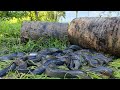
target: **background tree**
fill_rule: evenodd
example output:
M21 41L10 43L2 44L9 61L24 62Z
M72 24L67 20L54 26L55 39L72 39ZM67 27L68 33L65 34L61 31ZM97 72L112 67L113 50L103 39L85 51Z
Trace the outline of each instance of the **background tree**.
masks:
M89 10L88 12L88 18L89 16Z
M38 11L34 11L35 13L36 19L37 21L39 17L38 16Z
M78 16L78 11L76 11L76 19Z
M65 18L65 11L0 11L0 18L3 19L8 19L13 18L13 17L18 19L27 18L27 17L32 21L45 21L58 22L61 17Z
M98 15L101 17L112 17L113 13L116 17L120 17L119 16L120 11L103 11Z

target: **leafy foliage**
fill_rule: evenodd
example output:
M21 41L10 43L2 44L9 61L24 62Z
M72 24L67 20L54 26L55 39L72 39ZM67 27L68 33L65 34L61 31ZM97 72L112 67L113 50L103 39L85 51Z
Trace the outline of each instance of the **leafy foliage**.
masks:
M60 18L60 17L64 17L65 19L65 11L0 11L0 15L1 19L6 20L8 20L12 18L16 18L20 20L18 21L21 21L21 18L29 18L29 20L33 21L37 20L38 21L45 21L58 22Z
M114 60L114 61L109 63L109 65L112 69L113 67L114 73L113 74L114 78L118 78L119 80L120 76L120 59L118 59Z

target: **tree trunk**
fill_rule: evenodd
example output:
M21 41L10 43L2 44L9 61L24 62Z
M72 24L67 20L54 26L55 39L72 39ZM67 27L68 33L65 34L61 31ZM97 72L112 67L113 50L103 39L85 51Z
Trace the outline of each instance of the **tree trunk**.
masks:
M76 11L76 18L78 18L78 11Z
M98 51L103 51L103 52L118 56L120 56L120 18L116 17L106 18L108 17L100 17L102 18L96 17L90 17L88 18L78 18L71 21L70 26L68 30L68 36L69 40L72 44L76 44L81 46L85 48L89 48L94 49Z
M54 11L54 18L56 22L57 20L57 11Z
M21 30L21 40L22 42L26 42L28 39L37 40L42 37L53 37L61 39L67 38L68 34L67 29L68 31L68 23L64 23L52 22L46 22L32 21L28 22L30 21L26 22L23 22Z
M35 13L36 20L38 20L38 11L34 11Z
M32 16L32 12L30 11L29 10L30 14L30 20L32 21L33 20Z

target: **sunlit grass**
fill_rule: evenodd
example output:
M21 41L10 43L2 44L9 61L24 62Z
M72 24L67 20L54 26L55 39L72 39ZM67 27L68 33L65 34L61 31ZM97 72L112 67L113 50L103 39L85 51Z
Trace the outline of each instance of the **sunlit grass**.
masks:
M21 25L23 20L29 20L29 18L24 18L20 20L19 18L19 20L15 18L8 20L0 20L0 55L2 55L14 52L24 52L28 53L29 52L33 52L41 50L46 48L50 48L54 47L57 48L62 49L66 48L68 43L67 40L60 40L53 38L41 38L37 41L32 41L30 40L26 43L28 44L21 44L20 41L20 33ZM59 79L61 78L48 77L48 76L44 74L40 75L27 74L21 73L16 72L18 71L12 72L11 71L4 77L2 78L7 79ZM113 76L114 74L114 78L120 78L120 59L118 59L111 62L110 62L108 66L113 68L114 71L115 69ZM94 73L90 72L86 73L93 78L92 79L106 79L109 77L102 76L99 74ZM13 62L12 60L10 61L0 62L0 70L6 67L12 62ZM63 66L58 67L65 70L69 70ZM64 79L66 79L65 77Z
M114 60L114 61L109 63L109 67L113 68L114 72L113 74L114 78L120 79L120 59L118 59Z
M8 67L10 63L14 61L11 60L7 60L9 61L1 61L0 64L0 70L2 70L2 69L7 67L7 65Z
M7 54L15 52L24 52L28 53L29 52L33 52L41 50L47 48L56 47L54 48L64 49L66 46L67 42L65 39L64 41L53 38L43 38L45 37L38 39L40 40L35 41L29 40L26 44L22 44L20 41L20 33L21 25L23 20L29 20L29 18L24 18L21 20L19 20L15 18L8 20L1 20L0 23L0 50L1 50L0 55L5 55L7 51ZM56 78L46 77L48 76L44 74L40 75L36 75L30 74L18 73L17 71L13 72L9 71L7 75L2 78L7 79L59 79L61 78ZM0 62L0 70L6 67L11 63L14 61L10 60L4 62Z

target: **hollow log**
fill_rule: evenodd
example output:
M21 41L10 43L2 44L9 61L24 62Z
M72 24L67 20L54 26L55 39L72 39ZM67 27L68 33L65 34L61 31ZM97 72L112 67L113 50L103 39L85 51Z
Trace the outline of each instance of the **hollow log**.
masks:
M27 42L29 38L30 39L33 40L37 40L41 37L53 37L61 39L66 38L67 38L68 34L67 29L68 31L68 23L64 23L52 22L47 22L33 21L26 21L22 23L21 34L21 42Z
M81 46L85 48L89 48L94 49L98 51L102 51L102 52L111 54L116 56L120 56L120 18L118 17L110 17L112 18L104 17L85 17L83 18L76 18L71 21L68 31L68 36L69 40L72 44L76 44Z

